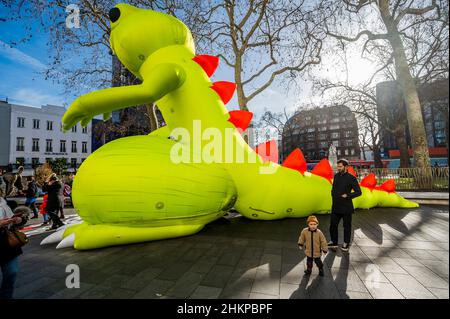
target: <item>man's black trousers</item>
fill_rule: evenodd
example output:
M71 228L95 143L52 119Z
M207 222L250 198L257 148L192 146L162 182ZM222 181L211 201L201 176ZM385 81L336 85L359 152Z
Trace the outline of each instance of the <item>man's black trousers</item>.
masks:
M351 229L352 217L352 213L344 213L346 214L334 213L332 211L330 219L330 234L331 240L334 244L338 244L338 226L341 219L343 219L344 235L344 242L346 243L350 243L351 237Z

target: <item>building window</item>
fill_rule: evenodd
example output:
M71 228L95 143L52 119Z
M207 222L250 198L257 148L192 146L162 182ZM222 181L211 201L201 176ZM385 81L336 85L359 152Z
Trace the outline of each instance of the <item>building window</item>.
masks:
M85 135L88 131L88 127L83 127L82 129L82 133L85 133Z
M315 128L308 128L307 131L308 133L315 132Z
M351 137L352 137L352 133L354 132L350 131L345 131L345 136L346 138Z
M66 152L66 141L64 140L60 140L60 152L66 153L64 152Z
M77 164L77 159L75 158L71 158L71 167L75 168Z
M39 165L39 158L32 158L32 165L33 167Z
M353 149L351 149L351 155L355 155L355 150Z
M51 131L52 129L53 131L53 121L47 121L47 130Z
M39 129L40 124L40 120L38 119L33 119L33 129Z
M345 155L350 155L348 153L348 149L345 149L344 153L345 151Z
M329 121L332 123L339 123L340 121L340 119L338 118L334 118Z
M330 125L329 129L332 130L336 130L340 128L341 127L337 124L333 124L335 125Z
M339 132L334 132L332 133L331 134L331 138L334 139L338 139L339 137Z
M21 117L18 117L17 120L18 120L17 123L17 127L22 128L26 127L25 126L25 118Z
M53 152L52 145L52 139L47 139L46 142L46 152Z
M25 162L25 158L21 157L17 157L16 160L16 164L22 166L24 166Z
M71 148L72 153L76 153L77 151L77 143L76 141L72 141Z
M327 134L322 133L320 134L319 135L319 139L322 140L326 140L327 138Z
M32 151L35 152L39 152L39 139L37 138L33 138L32 141Z
M17 140L16 151L24 151L24 137L17 137Z
M339 155L341 155L341 150L339 148L337 151L337 155L341 156Z
M82 153L87 153L87 142L82 142Z
M77 132L77 125L76 125L72 127L72 132L75 133Z
M327 148L328 146L328 142L324 141L320 142L319 146L322 148Z
M335 147L338 147L339 145L339 141L337 140L333 140L332 143Z
M345 146L353 146L353 140L346 140L345 142Z

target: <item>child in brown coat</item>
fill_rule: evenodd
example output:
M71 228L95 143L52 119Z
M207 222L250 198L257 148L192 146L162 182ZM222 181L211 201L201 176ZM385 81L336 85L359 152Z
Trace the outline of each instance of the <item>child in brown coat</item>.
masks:
M307 275L312 274L313 260L319 269L319 275L322 276L324 275L323 268L323 264L321 259L322 251L325 255L328 251L327 242L324 235L318 228L319 222L315 216L312 215L308 217L307 222L308 227L303 229L299 237L298 242L300 249L304 249L307 257L307 268L304 273Z

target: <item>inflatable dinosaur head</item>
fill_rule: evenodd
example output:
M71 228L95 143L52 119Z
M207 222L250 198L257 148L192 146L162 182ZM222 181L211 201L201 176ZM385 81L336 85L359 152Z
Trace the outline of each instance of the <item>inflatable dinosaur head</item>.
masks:
M169 15L151 10L138 8L127 4L119 4L110 10L109 15L111 25L110 44L112 50L127 69L140 79L142 80L139 70L144 61L153 53L161 48L173 45L181 45L185 46L195 54L195 48L193 39L190 30L179 20Z

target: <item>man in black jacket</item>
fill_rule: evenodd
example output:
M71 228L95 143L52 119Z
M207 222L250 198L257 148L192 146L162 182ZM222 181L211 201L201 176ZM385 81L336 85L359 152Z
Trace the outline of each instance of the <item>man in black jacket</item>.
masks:
M351 230L352 214L354 213L354 209L352 199L362 195L357 179L352 175L347 172L348 165L348 161L344 159L337 160L338 173L334 177L331 193L332 197L332 208L330 220L330 234L331 240L328 244L328 247L333 248L338 248L338 226L341 219L343 219L344 233L344 242L341 249L348 252L351 238Z

